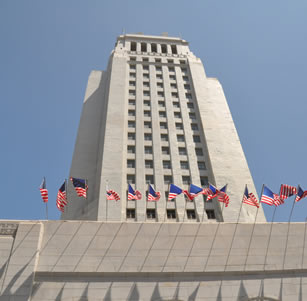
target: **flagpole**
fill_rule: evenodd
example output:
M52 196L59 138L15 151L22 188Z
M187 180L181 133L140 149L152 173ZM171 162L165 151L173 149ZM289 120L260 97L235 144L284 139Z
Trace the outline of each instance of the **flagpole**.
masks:
M85 179L85 184L86 196L87 210L87 215L89 220L89 211L88 196L88 192L87 194L88 186L88 181L89 180Z
M46 220L48 220L48 202L44 203L46 204Z
M294 198L294 199L291 210L288 222L288 226L286 240L285 250L284 254L283 263L283 270L284 268L285 263L287 248L288 243L288 239L290 228L290 223L294 207L296 202L295 202L297 194L296 194Z
M185 200L185 207L184 212L183 223L185 221L185 217L187 213L186 212L187 204L187 200L185 194L183 195L185 196L183 196Z
M67 179L65 179L65 183L66 197L67 205L63 208L66 208L67 215L68 213L68 203L69 205L68 198L68 183Z
M239 221L241 212L243 204L243 200L242 199L241 204L238 216L237 223L238 225ZM247 188L247 185L246 186ZM243 192L243 194L244 194L244 193Z
M259 201L259 207L257 207L256 215L255 216L255 220L253 226L251 235L250 239L247 253L244 266L244 270L246 270L246 266L249 253L250 249L253 236L256 222L260 206L261 206L261 200L264 188L264 183L262 186L262 189Z
M270 243L272 230L273 224L274 219L277 207L276 204L275 206L272 218L270 230L269 237L268 245L267 246L265 258L264 269L265 271L265 266L267 261L267 257Z
M108 218L108 197L106 197L106 222ZM106 191L110 190L107 188L109 188L108 185L108 180L106 180Z
M204 194L202 194L203 201L202 199L204 208L203 210L202 223L204 221L205 211L205 205Z
M166 199L166 203L165 201L166 205L164 215L164 223L166 221L167 215L167 210L168 196ZM177 218L177 209L176 211L177 207L176 209L176 202L175 204L175 208L176 220ZM170 184L168 184L168 193L169 195L170 185Z

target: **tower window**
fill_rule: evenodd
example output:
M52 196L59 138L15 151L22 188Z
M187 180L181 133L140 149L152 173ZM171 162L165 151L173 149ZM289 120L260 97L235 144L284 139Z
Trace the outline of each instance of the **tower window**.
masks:
M188 76L183 76L183 81L188 82L189 81Z
M161 134L161 140L164 141L168 141L168 135L166 134Z
M152 175L147 175L146 174L145 179L146 184L154 184L154 176Z
M173 59L169 59L166 61L170 64L173 64L174 62L174 60Z
M162 82L158 82L157 85L158 88L163 88L163 83Z
M127 219L135 219L135 209L127 209L126 211L126 215Z
M180 142L184 142L185 141L184 136L185 135L177 135L177 141Z
M152 139L152 134L150 133L145 133L144 136L144 140L149 141L153 140Z
M152 43L151 46L151 52L152 52L156 53L157 51L157 45Z
M174 72L175 71L174 67L170 67L168 68L169 72Z
M203 156L203 150L200 148L195 148L195 152L197 156Z
M167 155L171 154L170 153L169 147L162 147L162 154Z
M166 112L164 111L159 111L159 117L165 118L166 116Z
M200 143L200 136L196 135L193 135L193 141L196 143Z
M145 110L144 113L144 117L150 117L151 115L151 111L147 110ZM150 127L151 127L151 126L150 125Z
M167 45L163 44L162 43L161 48L162 53L167 53Z
M135 160L127 160L127 168L135 168Z
M128 140L135 140L135 133L128 133Z
M158 101L159 108L160 107L165 107L165 102L163 101Z
M187 105L188 108L193 109L194 109L194 104L192 102L188 102Z
M135 105L135 100L133 99L129 99L128 101L129 105Z
M135 96L135 90L129 90L129 95L131 96Z
M176 80L176 76L172 74L169 75L170 80Z
M149 58L143 57L142 60L144 62L149 62Z
M152 152L152 146L145 146L144 149L145 154L152 154L153 150Z
M198 125L196 123L192 123L191 125L191 129L194 130L198 130Z
M135 86L136 84L136 82L134 81L129 81L129 86Z
M160 66L156 66L156 71L162 71L162 67Z
M171 48L172 54L177 54L177 49L176 45L171 45Z
M205 162L201 162L199 161L197 162L199 170L206 170L206 167Z
M151 160L145 160L145 168L153 168L153 161Z
M128 145L127 148L127 152L130 153L134 154L135 152L135 146L131 145Z
M130 72L129 75L131 78L136 78L136 73L134 72Z
M171 94L172 98L178 98L178 93L176 92L172 92Z
M180 163L181 169L185 169L185 170L189 169L189 163L186 161L180 161Z
M207 186L209 184L208 179L208 177L200 177L201 186Z
M164 160L163 163L163 168L166 169L171 169L171 162L168 160Z
M135 70L136 69L136 65L132 64L130 64L130 68L131 70Z
M214 210L206 210L206 212L208 219L215 219L216 217L215 218L215 214Z
M181 118L181 113L179 112L174 112L174 117L177 118Z
M128 174L127 177L127 183L131 184L135 184L135 175L132 175Z
M167 123L165 122L160 122L160 128L163 129L167 129L168 127L167 128Z
M192 99L192 97L191 93L186 93L185 95L187 99Z
M177 85L174 83L172 83L170 84L171 88L176 89L177 89Z
M141 51L143 52L147 52L147 44L145 43L141 43Z
M143 76L144 79L149 79L149 74L148 73L144 73Z
M182 183L185 185L190 185L191 183L191 181L190 176L182 176Z
M150 106L150 100L145 100L143 101L144 105L145 106ZM150 116L149 115L149 117L150 117Z
M150 92L148 90L144 90L146 91L143 91L143 95L146 96L150 96Z
M167 175L165 176L164 177L164 184L168 185L172 183L173 181L172 176Z
M176 213L175 209L167 209L166 212L168 220L169 219L176 219Z
M155 219L156 217L156 213L155 209L147 209L146 211L146 215L148 219Z
M195 113L189 113L189 115L190 119L194 119L192 120L196 119L196 117Z
M179 108L180 108L180 105L178 101L174 101L173 104L174 107Z
M189 210L186 210L188 220L189 219L196 219L196 217L195 210L188 209Z
M178 152L179 150L179 155L186 155L187 153L186 148L182 147L179 147Z
M162 79L162 74L156 74L156 78L159 79L163 80Z
M135 121L128 121L128 127L131 128L135 128Z
M178 130L182 130L183 128L183 124L181 123L175 123L176 129Z
M131 45L130 50L132 51L136 51L137 47L136 46L136 42L131 42Z
M144 124L144 128L152 128L151 122L149 121L145 121ZM147 112L151 112L149 111L146 111L143 113ZM147 114L146 116L148 116Z
M157 97L164 97L164 92L162 91L158 91L157 95L159 96Z
M190 85L188 84L184 84L184 88L188 90L190 90Z
M135 116L135 110L128 110L128 116Z
M148 87L149 89L150 85L148 81L144 82L143 83L143 87Z

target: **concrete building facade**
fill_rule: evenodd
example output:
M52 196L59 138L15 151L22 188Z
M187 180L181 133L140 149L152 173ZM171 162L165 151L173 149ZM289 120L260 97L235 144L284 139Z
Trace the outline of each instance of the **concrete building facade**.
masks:
M126 300L169 300L189 300L223 301L243 300L282 301L307 300L307 274L306 223L258 223L254 224L246 223L141 223L85 221L0 221L0 301L22 301L73 300L77 301Z
M186 41L179 38L127 34L118 37L115 48L111 54L106 71L93 71L89 78L70 172L70 176L88 179L89 190L87 202L75 196L70 188L69 203L61 219L79 219L109 221L153 221L160 222L221 221L232 222L237 221L244 189L246 183L250 191L256 193L253 181L220 83L216 79L207 77L202 63L190 50ZM202 195L195 198L193 202L187 202L182 194L173 202L167 202L167 198L170 182L184 189L188 189L190 183L204 187L210 182L220 188L227 183L231 204L228 208L223 209L217 201L207 202ZM157 204L146 202L146 196L149 182L163 195ZM256 208L247 205L241 210L240 221L253 222L255 218ZM128 182L143 195L141 200L127 201L127 188ZM106 189L113 189L122 197L120 202L106 201ZM257 220L266 221L263 212L260 207Z

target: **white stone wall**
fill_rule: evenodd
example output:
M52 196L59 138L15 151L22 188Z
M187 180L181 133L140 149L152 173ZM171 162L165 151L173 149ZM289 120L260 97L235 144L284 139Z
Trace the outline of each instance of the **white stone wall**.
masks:
M0 236L0 249L3 256L1 271L1 289L0 300L146 300L250 300L257 297L269 297L274 299L257 299L261 300L305 300L307 296L307 276L306 223L259 223L255 225L248 223L220 223L216 224L204 223L129 223L70 221L9 221L19 227L16 232ZM0 221L1 227L7 221Z

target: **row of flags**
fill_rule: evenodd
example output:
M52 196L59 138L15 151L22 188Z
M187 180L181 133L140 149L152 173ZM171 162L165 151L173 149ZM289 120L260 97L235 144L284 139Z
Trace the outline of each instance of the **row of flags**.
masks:
M59 189L57 194L56 205L59 210L63 212L65 207L68 203L67 196L67 182L66 179ZM81 197L87 198L87 191L88 189L87 180L83 179L75 178L71 177L70 179L73 185L78 196ZM44 203L48 203L48 191L46 187L46 181L45 176L40 186L40 192Z
M271 206L273 205L278 206L284 203L285 199L294 195L296 195L295 202L299 201L307 196L307 189L305 192L299 185L298 187L282 184L280 190L279 194L272 192L267 186L263 185L262 193L259 202L253 193L249 193L246 185L242 201L244 203L259 208L261 202ZM226 208L229 205L230 199L226 192L227 190L227 184L218 190L214 185L209 183L209 187L203 188L190 183L189 191L185 190L173 184L170 184L168 199L169 202L181 194L185 195L189 201L193 201L194 198L199 195L206 195L208 201L216 197L218 201L224 203ZM71 177L70 179L74 187L76 192L79 197L87 198L87 191L88 189L87 180ZM65 179L58 192L56 203L57 208L64 213L64 209L68 202L67 199L67 183ZM147 201L160 201L161 193L157 191L149 183ZM128 183L128 200L141 200L142 196L141 192L137 190L134 190L132 186ZM48 191L46 187L46 180L44 177L40 189L41 195L43 202L48 203ZM112 200L119 201L120 197L118 193L113 190L106 189L106 196L107 200Z

